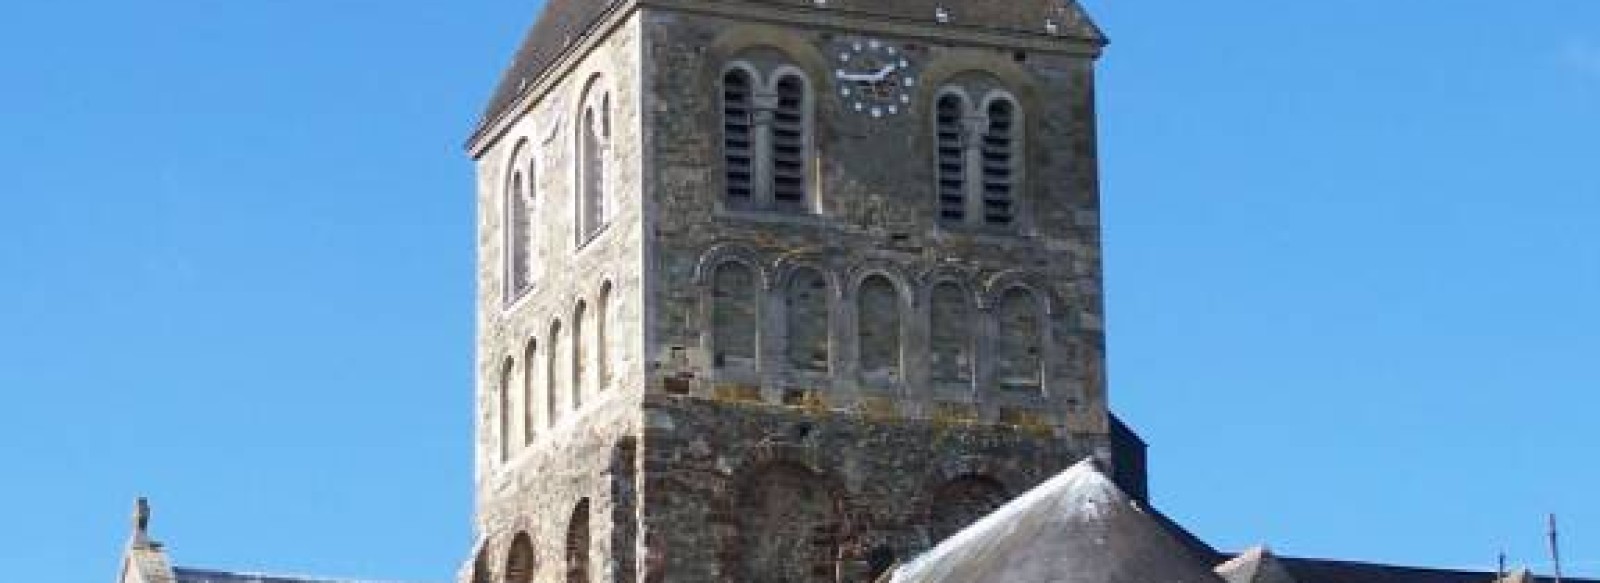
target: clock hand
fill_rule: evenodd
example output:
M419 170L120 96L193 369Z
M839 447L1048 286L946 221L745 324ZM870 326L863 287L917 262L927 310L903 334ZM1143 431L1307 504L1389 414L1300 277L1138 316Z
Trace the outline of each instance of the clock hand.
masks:
M882 81L890 74L897 70L897 64L892 63L887 64L875 74L872 76L874 77L873 81Z
M878 75L871 73L856 74L852 73L839 72L836 77L843 81L868 82L874 82L880 79Z

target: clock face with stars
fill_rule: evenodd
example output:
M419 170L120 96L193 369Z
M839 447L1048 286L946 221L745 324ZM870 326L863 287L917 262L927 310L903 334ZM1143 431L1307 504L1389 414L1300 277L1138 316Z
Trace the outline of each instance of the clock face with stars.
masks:
M847 38L835 44L834 49L836 86L838 94L846 110L874 118L894 117L908 110L918 80L911 56L901 46L875 39Z

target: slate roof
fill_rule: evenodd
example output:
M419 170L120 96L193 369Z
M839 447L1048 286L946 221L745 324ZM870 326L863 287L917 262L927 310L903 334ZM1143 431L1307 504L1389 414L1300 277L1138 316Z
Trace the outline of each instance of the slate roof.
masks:
M1088 459L1016 499L897 570L887 579L892 583L1222 583L1209 564L1198 559L1093 465Z
M1299 583L1491 583L1495 578L1495 573L1433 569L1318 559L1279 557L1279 561ZM1564 577L1563 583L1600 583L1595 580ZM1553 579L1545 577L1537 577L1533 579L1539 583L1552 583Z
M273 575L246 573L238 573L181 567L177 567L172 570L176 578L174 583L380 583L345 579L306 578L295 576Z
M1044 33L1046 20L1056 21L1064 33L1103 43L1104 37L1074 0L832 0L826 10L906 20L932 21L937 8L948 7L955 23L967 26L1039 33ZM514 104L518 97L563 55L565 51L601 22L610 11L631 0L546 0L543 9L503 74L480 120L479 130L491 123ZM813 0L721 0L725 2L734 1L814 9Z

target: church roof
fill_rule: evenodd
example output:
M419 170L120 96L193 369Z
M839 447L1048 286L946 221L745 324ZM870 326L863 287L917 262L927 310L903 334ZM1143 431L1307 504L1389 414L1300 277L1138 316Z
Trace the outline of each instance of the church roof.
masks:
M1333 560L1281 557L1277 559L1294 578L1295 583L1492 583L1496 577L1493 573L1408 567ZM1563 583L1600 583L1594 580L1563 577ZM1539 583L1550 583L1554 579L1546 577L1533 577L1528 580Z
M175 567L173 571L175 578L175 583L379 583L349 579L308 578L297 576L273 575L249 573L240 573L180 567Z
M1045 34L1049 23L1054 23L1059 33L1098 43L1104 43L1104 37L1074 0L1006 0L1002 2L971 0L830 0L826 8L817 8L813 0L720 0L849 13L906 20L935 21L936 11L947 8L953 25ZM521 44L492 94L480 123L480 129L499 117L575 43L603 21L608 13L636 0L546 0L538 19Z
M1086 460L1006 505L893 573L889 583L1153 583L1223 583L1208 565L1197 558L1090 462Z

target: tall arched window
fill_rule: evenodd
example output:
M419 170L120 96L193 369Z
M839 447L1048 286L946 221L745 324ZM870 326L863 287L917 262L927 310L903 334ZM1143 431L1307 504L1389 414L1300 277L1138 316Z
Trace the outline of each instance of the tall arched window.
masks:
M988 126L983 139L982 162L983 190L983 217L986 224L997 226L1011 226L1016 218L1016 180L1017 146L1020 129L1016 124L1016 106L1009 98L999 97L990 102L987 109Z
M517 145L510 160L511 176L505 192L505 200L503 205L505 237L505 300L509 303L521 297L531 288L532 249L531 230L531 205L537 177L533 175L534 166L528 153L529 148L525 141Z
M930 299L930 316L929 361L931 377L936 383L953 384L970 384L973 377L973 333L975 321L969 297L960 286L947 282L934 286Z
M597 390L602 391L609 389L612 382L612 373L610 337L613 325L614 306L612 296L612 285L610 281L606 281L602 285L597 301L596 310L595 333L595 345L594 349L597 384Z
M1042 342L1045 323L1041 305L1034 293L1022 287L1014 287L1004 292L996 309L998 346L995 368L998 383L1001 388L1015 390L1039 390L1043 385L1043 365Z
M567 532L566 543L567 583L590 583L589 560L591 542L589 525L590 519L590 501L586 498L578 503L571 516Z
M571 406L575 410L581 407L585 390L587 366L586 357L588 352L584 335L587 315L587 306L585 302L580 301L575 309L572 326L571 357Z
M581 244L598 233L609 217L608 166L611 133L608 94L600 93L590 96L583 110L579 124L578 169L579 178L578 225L579 243Z
M526 345L522 361L524 370L523 378L522 415L523 439L525 444L531 444L537 435L536 406L540 402L538 389L539 377L535 364L539 362L538 353L538 343L536 339L530 339Z
M898 383L901 377L901 301L895 285L887 278L881 275L874 275L864 279L858 291L857 332L859 358L862 381L869 386L890 387Z
M936 162L938 193L938 210L940 221L957 224L965 222L967 215L967 153L964 124L968 106L964 97L956 93L945 93L938 99L935 115Z
M531 583L534 579L534 571L536 558L529 534L520 531L514 538L508 552L504 578L504 583Z
M736 68L725 72L723 79L723 148L725 172L725 195L730 205L741 206L750 204L754 198L755 168L754 83L750 73L744 69Z
M559 421L561 411L558 401L558 397L565 385L563 379L565 375L561 374L562 324L558 320L552 323L547 344L546 367L546 407L548 423L553 426Z
M500 458L502 462L509 460L511 451L512 439L512 396L515 361L511 358L506 358L500 368L499 383L497 389L497 417L499 449Z
M831 322L828 298L828 282L821 272L810 268L800 268L791 274L785 294L786 302L787 349L789 365L798 370L817 372L828 372L830 364L830 330Z
M756 277L752 268L742 262L730 261L719 265L713 275L711 311L712 331L712 356L714 368L719 371L747 375L756 373L758 330Z
M804 81L798 74L784 74L777 81L775 88L777 103L773 111L771 129L772 196L776 206L793 210L805 210L806 203L807 89Z

